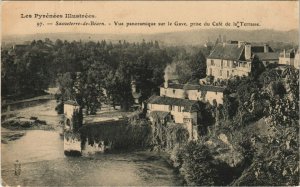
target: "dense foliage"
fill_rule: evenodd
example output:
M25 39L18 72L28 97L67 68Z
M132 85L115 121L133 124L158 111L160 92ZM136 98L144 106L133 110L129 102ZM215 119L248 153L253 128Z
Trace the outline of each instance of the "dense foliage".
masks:
M21 49L12 51L6 50L1 50L1 78L2 82L1 86L2 96L13 96L17 95L23 97L25 94L38 95L41 90L47 89L50 82L51 77L49 69L49 62L53 59L53 55L48 49L47 42L40 41L36 42L34 41L29 45Z
M299 144L299 102L299 71L292 67L268 69L260 74L255 80L253 77L245 77L239 78L229 81L226 97L221 111L224 115L221 116L220 123L217 128L212 129L216 135L224 132L229 138L236 150L244 155L245 162L241 175L233 184L238 185L297 185L299 182L298 174L299 176L299 156L298 152Z
M99 124L89 125L84 126L79 130L81 135L82 145L86 145L85 144L87 140L89 145L93 145L95 143L100 143L100 141L104 141L105 146L111 142L112 150L132 150L140 148L146 148L150 145L150 141L151 129L149 123L145 120L134 121L129 124L127 120L99 122Z
M283 68L267 69L259 74L258 77L237 77L228 81L223 105L215 106L201 106L206 109L203 112L207 118L199 123L200 127L205 127L206 124L214 123L208 126L208 132L202 134L201 138L196 142L190 142L181 146L176 146L170 151L174 166L178 168L188 185L289 185L299 185L299 154L298 150L299 146L299 102L299 71L292 67L281 67Z
M81 127L82 127L83 123L83 118L82 109L80 109L75 111L74 112L72 118L73 130L74 132L78 132Z
M48 88L50 86L58 85L60 92L57 96L58 104L57 111L62 112L63 101L76 99L81 106L86 109L86 114L95 114L96 110L101 108L104 102L113 106L120 105L122 109L128 110L133 103L131 84L133 80L136 81L137 92L141 94L141 101L147 99L153 94L158 92L158 87L164 82L164 70L167 65L179 59L184 59L187 63L183 64L189 68L185 73L193 74L196 77L205 75L205 58L201 51L207 52L202 48L195 48L187 49L183 47L160 47L157 41L153 42L149 42L143 41L139 43L129 43L125 41L121 41L114 43L104 41L96 42L90 41L86 42L78 41L63 41L58 39L54 42L48 39L43 40L33 41L28 45L17 45L13 48L2 49L2 66L1 70L2 88L2 97L12 96L17 98L23 95L33 95Z
M75 114L74 122L76 130L80 128L82 139L92 144L100 141L111 142L114 148L122 149L151 147L169 151L176 167L181 171L188 185L264 185L299 185L299 136L299 71L292 67L284 68L265 68L256 58L253 67L253 71L249 77L236 77L223 83L227 85L224 95L224 104L218 105L202 104L198 117L199 133L202 139L197 142L188 142L188 132L182 125L170 123L150 123L143 119L127 123L86 126L81 128L82 114ZM208 51L198 48L169 47L163 48L156 42L129 43L123 40L113 44L105 41L98 42L64 41L58 40L54 42L47 39L43 41L34 41L20 48L10 49L2 49L2 66L1 70L2 88L2 97L29 95L34 95L49 87L48 85L57 83L60 91L57 95L58 105L56 109L59 113L63 113L63 103L68 100L76 100L81 108L85 108L86 114L94 114L105 103L113 106L120 105L122 109L128 110L133 103L131 84L134 79L138 90L141 95L141 100L147 99L151 95L158 92L158 88L164 81L165 69L168 65L181 83L192 82L205 77L206 64L204 54L208 55ZM235 155L242 155L241 158Z

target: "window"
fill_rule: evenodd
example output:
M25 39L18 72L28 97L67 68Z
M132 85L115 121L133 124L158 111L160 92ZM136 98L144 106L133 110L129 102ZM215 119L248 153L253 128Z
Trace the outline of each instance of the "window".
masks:
M221 68L223 68L223 60L221 60Z
M227 63L227 67L230 67L230 61L228 59Z
M192 119L190 118L184 118L183 121L185 123L192 123Z
M231 68L235 68L236 66L236 61L232 61L231 66Z
M227 71L227 77L229 77L229 71Z
M175 94L176 90L174 88L173 90L173 94Z
M172 111L172 105L169 105L169 111Z
M222 70L220 70L219 75L220 76L222 76Z
M181 106L178 106L178 112L181 112Z
M66 121L66 125L69 126L70 126L70 120L68 118Z
M214 66L214 60L211 60L211 66Z

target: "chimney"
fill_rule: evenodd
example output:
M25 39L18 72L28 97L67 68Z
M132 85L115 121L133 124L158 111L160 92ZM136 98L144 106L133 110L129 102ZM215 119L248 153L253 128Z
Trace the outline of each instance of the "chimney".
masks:
M168 88L168 84L169 80L167 79L165 79L164 86L164 88Z
M238 41L238 48L239 48L244 44L246 43L243 41Z
M133 80L131 83L132 93L136 93L136 81Z
M252 45L248 44L246 45L245 46L245 59L248 60L251 58L251 46Z
M268 53L269 51L269 46L266 44L264 44L264 53Z

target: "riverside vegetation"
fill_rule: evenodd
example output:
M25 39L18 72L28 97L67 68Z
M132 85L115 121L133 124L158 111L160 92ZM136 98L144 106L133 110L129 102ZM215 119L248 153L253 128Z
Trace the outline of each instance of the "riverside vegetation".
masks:
M165 124L156 123L152 124L142 116L135 119L129 119L120 125L120 142L112 138L109 127L104 126L96 130L88 130L80 127L81 133L92 137L91 144L100 140L113 141L116 148L128 149L133 148L146 148L155 151L163 151L168 152L173 165L183 177L186 185L299 185L298 127L299 113L299 78L298 71L290 66L284 70L260 67L259 71L248 77L237 77L227 82L227 88L224 94L224 104L219 106L203 103L198 118L198 126L200 137L198 141L188 141L188 133L181 125L169 123ZM43 41L34 41L19 52L2 49L2 97L18 97L24 93L37 93L57 81L60 91L57 97L58 104L57 111L61 114L64 101L75 98L85 110L87 115L94 114L105 103L114 106L120 105L122 110L129 110L133 102L130 85L132 79L138 80L137 84L142 94L142 100L158 92L158 86L163 83L164 68L169 64L174 63L180 67L178 73L179 82L185 83L205 77L205 57L208 53L208 49L204 48L182 47L160 47L157 42L130 43L123 41L113 44L105 41L97 42L71 42L58 40L54 42L47 40ZM130 145L123 142L130 142Z

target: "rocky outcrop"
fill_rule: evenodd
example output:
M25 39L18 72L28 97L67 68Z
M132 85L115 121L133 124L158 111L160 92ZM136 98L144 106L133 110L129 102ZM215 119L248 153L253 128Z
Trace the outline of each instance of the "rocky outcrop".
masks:
M209 147L212 152L215 159L220 160L226 163L230 166L232 167L236 167L243 163L244 159L241 153L237 151L234 147L230 142L228 138L224 133L220 133L217 137L218 138L211 138L204 143L207 147Z

